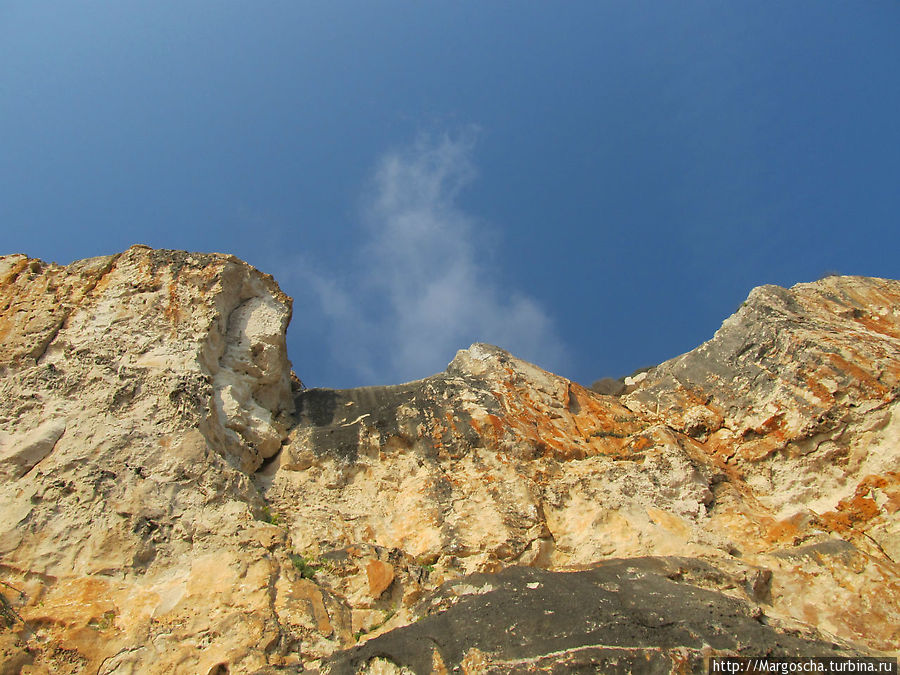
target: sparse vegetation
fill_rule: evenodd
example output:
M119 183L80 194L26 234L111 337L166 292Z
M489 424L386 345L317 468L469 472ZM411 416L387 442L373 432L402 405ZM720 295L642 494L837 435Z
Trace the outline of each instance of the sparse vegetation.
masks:
M109 610L102 615L102 617L93 619L88 623L89 627L95 630L102 631L107 630L113 626L116 616L116 612L113 610Z
M591 438L604 438L611 437L623 439L628 437L632 434L610 430L604 429L592 432L590 435Z
M277 513L273 513L270 509L268 505L267 505L262 508L262 514L264 522L278 526L282 526L281 516Z
M318 565L307 562L303 555L293 553L289 555L291 562L301 575L301 577L310 580L314 580L316 572L322 567Z
M431 575L434 572L435 566L438 560L438 555L434 555L427 556L421 556L416 559L416 563L427 575Z
M367 629L361 629L355 632L354 633L354 638L357 642L362 636L379 629L391 620L397 613L397 607L392 607L388 609L382 609L382 620L377 624Z

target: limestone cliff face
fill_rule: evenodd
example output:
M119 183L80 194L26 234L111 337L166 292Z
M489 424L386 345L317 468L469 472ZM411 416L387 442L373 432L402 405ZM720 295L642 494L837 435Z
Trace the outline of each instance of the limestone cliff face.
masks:
M249 474L282 446L293 408L284 336L291 303L271 279L231 257L156 251L136 246L121 255L86 260L67 267L50 266L21 256L7 256L0 263L0 370L0 571L8 584L3 593L25 623L14 622L15 633L5 635L8 661L34 661L38 672L207 672L221 661L255 667L266 663L266 650L279 649L283 634L271 602L280 563L265 547L284 538L280 530L257 520L264 504Z
M900 282L836 276L791 288L761 287L704 346L641 375L623 397L602 396L486 344L460 351L444 373L406 384L348 390L292 389L284 339L291 304L272 279L232 257L133 248L120 255L55 267L19 255L0 258L0 576L5 621L0 657L9 672L185 673L312 672L626 672L640 663L653 672L702 672L709 654L810 654L897 653L900 648L900 481Z

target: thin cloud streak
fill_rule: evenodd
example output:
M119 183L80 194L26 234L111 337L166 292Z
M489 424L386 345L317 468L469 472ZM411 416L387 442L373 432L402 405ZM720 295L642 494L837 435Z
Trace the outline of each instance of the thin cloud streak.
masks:
M335 359L351 365L367 384L385 384L419 378L442 370L457 351L477 341L493 343L551 370L561 367L565 354L553 320L537 301L518 291L503 288L479 254L484 224L458 207L456 200L460 192L477 174L471 160L475 134L471 130L458 136L422 137L410 146L386 153L377 164L364 204L364 229L356 266L340 279L307 269L302 274L317 297L328 326Z

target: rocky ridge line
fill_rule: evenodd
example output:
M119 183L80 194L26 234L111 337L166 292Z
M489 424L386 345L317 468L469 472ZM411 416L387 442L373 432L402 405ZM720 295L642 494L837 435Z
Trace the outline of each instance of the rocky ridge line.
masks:
M856 277L834 277L788 290L764 286L702 347L640 375L624 397L599 395L485 344L461 351L444 373L403 385L346 390L293 390L284 339L292 305L272 279L232 257L137 248L59 268L20 256L0 257L0 577L9 626L0 636L0 662L12 672L316 672L624 672L645 661L649 672L703 672L704 659L715 653L897 653L900 648L897 526L900 351L900 282Z

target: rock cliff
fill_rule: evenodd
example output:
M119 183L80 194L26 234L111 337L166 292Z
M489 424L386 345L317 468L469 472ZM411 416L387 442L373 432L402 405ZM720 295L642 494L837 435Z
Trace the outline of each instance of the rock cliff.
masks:
M900 460L900 281L835 276L789 289L759 287L707 344L630 379L622 396L600 395L485 344L460 351L445 372L412 383L347 390L303 389L292 373L284 342L292 304L272 279L231 256L132 248L121 254L56 267L19 255L0 258L0 664L0 673L183 673L705 672L705 659L715 654L792 655L893 654L900 652Z

